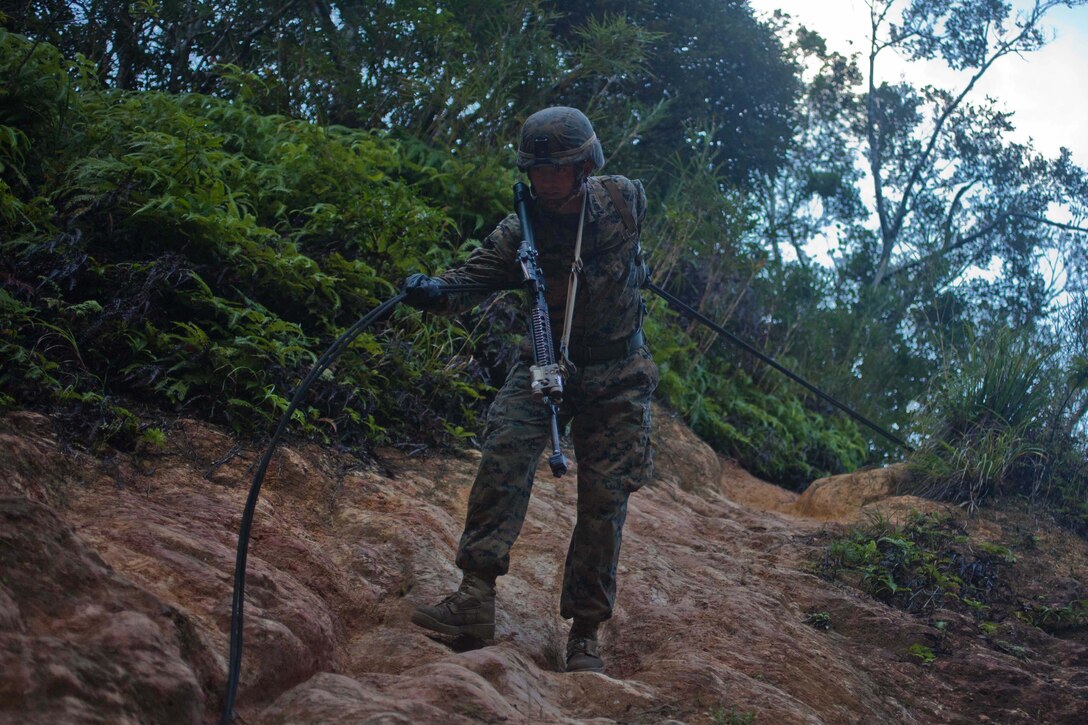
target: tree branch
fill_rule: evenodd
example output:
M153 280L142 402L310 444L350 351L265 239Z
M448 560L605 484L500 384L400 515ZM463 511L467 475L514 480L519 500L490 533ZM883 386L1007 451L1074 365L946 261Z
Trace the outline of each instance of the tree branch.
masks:
M946 216L944 225L944 239L941 247L946 247L951 244L952 236L952 220L956 210L960 203L965 193L977 183L977 179L960 187L949 206Z
M873 288L878 286L884 278L896 240L901 230L909 208L909 201L914 193L914 189L930 159L948 120L996 60L1010 53L1017 52L1018 47L1036 27L1040 18L1056 2L1049 2L1042 6L1037 1L1028 19L1020 28L1020 32L1000 44L979 67L959 94L947 104L938 117L921 153L914 164L903 188L900 200L890 221L886 223L886 212L883 208L883 197L875 152L870 155L878 212L881 222L882 244L881 259L872 283ZM870 54L870 95L874 88L873 72L875 63L875 54ZM867 125L872 129L874 124L870 113ZM870 132L870 146L875 134ZM874 20L874 43L876 24Z
M883 12L878 16L875 3L870 2L870 13L871 25L866 122L866 128L869 147L869 158L870 172L873 183L876 209L881 231L882 249L876 277L882 276L890 258L891 251L886 241L889 237L887 212L884 199L883 178L880 172L883 164L875 120L876 93L875 76L876 57L885 46L878 47L877 31L883 23L891 3L885 5Z
M1021 218L1030 220L1040 224L1051 226L1069 231L1088 233L1088 228L1056 221L1033 214L1018 212L1004 212L988 225L965 236L957 238L954 242L945 244L939 249L924 256L909 262L888 272L885 278L890 278L920 266L924 266L931 261L968 245L995 230L1010 218Z
M1008 212L1008 216L1028 219L1037 223L1055 227L1069 231L1088 233L1088 227L1084 227L1072 224L1054 221L1038 215L1018 212Z

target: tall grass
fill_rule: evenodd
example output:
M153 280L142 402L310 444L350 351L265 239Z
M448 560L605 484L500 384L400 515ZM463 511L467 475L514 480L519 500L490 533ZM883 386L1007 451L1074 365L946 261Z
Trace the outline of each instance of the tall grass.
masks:
M991 495L1016 491L1036 496L1045 480L1045 464L1051 454L1045 443L1049 415L1054 397L1050 383L1056 348L1040 347L1008 330L986 339L974 338L962 353L952 357L933 387L929 403L921 416L921 427L927 437L910 461L916 488L926 496L962 503L972 509Z

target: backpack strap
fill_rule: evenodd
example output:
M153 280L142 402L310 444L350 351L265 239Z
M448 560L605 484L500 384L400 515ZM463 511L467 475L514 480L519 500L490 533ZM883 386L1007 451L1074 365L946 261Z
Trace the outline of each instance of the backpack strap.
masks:
M621 216L624 226L629 234L633 233L638 229L629 205L626 202L619 187L614 178L610 177L605 177L601 179L602 185L607 192L615 208Z

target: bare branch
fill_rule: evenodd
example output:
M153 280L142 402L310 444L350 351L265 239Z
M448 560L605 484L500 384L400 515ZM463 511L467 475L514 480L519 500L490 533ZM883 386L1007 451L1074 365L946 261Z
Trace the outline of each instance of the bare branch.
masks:
M890 278L911 270L920 266L925 266L930 262L969 245L975 241L989 234L1002 225L1010 218L1022 218L1041 224L1075 232L1088 233L1088 228L1056 221L1034 214L1018 212L1004 212L989 224L967 235L959 237L953 242L947 243L940 248L929 254L906 263L888 272L885 278Z
M882 242L881 257L871 285L877 286L883 281L901 230L911 207L911 201L924 170L928 167L933 154L948 121L983 76L998 59L1012 53L1018 53L1023 45L1037 28L1038 23L1045 12L1056 4L1060 4L1060 0L1050 0L1045 3L1036 2L1034 7L1016 35L1001 42L975 71L965 86L956 97L947 103L936 119L922 150L913 164L894 212L890 214L886 208L881 172L882 162L876 144L878 140L875 127L873 94L875 90L875 50L870 52L869 105L867 124L870 147L870 168L873 180L877 209L881 227ZM873 12L873 49L878 24L885 20L889 3L877 19Z

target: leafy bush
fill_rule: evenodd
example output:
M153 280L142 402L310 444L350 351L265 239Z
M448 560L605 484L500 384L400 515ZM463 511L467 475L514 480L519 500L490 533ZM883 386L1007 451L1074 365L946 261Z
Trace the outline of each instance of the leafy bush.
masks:
M969 612L980 619L989 611L989 599L998 584L1001 568L1015 560L1009 550L999 546L972 546L963 527L949 517L935 514L914 514L901 529L884 519L877 518L832 541L825 552L822 567L823 574L831 579L846 581L878 599L910 612L920 613L942 608Z
M735 707L731 707L727 710L722 704L708 711L712 723L715 725L753 725L755 722L755 713L746 711L744 712L738 711Z
M646 321L647 332L661 373L659 396L683 415L691 428L718 451L731 456L753 474L783 486L800 489L816 478L855 469L866 458L867 446L856 426L840 417L822 415L804 406L800 397L794 394L764 390L730 361L743 352L735 353L721 341L716 351L703 354L662 300L654 300Z
M776 373L699 324L676 316L660 299L651 302L646 331L661 372L660 396L683 416L691 428L718 451L732 457L754 474L785 487L802 488L816 478L857 468L868 456L866 442L852 422L810 405ZM753 241L748 233L752 211L742 194L728 185L724 148L712 143L712 128L692 134L695 153L691 158L676 157L661 163L670 179L659 205L647 215L644 235L647 254L656 282L707 316L728 323L735 333L758 344L778 310L779 294L758 294L768 270L763 241ZM815 301L801 301L800 307L811 307Z
M1017 615L1020 620L1044 630L1053 633L1076 628L1083 628L1088 626L1088 599L1073 599L1065 604L1044 605L1035 603L1026 607Z
M441 193L432 173L408 159L397 142L381 135L257 114L243 104L197 95L100 91L79 64L68 63L52 48L0 30L0 217L3 223L0 351L5 360L0 393L5 404L55 404L84 419L92 406L97 435L132 442L137 418L124 407L136 404L166 407L228 423L241 431L266 426L284 411L293 388L328 343L380 300L391 295L407 270L444 268L454 256L456 206L444 209L427 195ZM316 384L306 406L296 413L297 430L352 441L422 430L442 441L472 430L487 387L486 371L468 354L474 339L458 321L427 320L409 312L361 336ZM447 179L475 177L473 168L451 159L442 172ZM491 209L501 202L486 197L473 203Z

